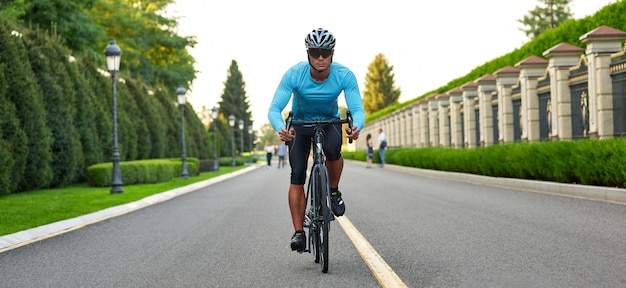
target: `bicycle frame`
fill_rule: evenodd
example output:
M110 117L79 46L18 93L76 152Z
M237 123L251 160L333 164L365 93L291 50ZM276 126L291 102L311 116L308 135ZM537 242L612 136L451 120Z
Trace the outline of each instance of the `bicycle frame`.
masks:
M292 125L298 126L311 125L314 130L314 134L312 138L313 156L313 164L309 176L306 194L306 202L309 206L308 213L305 212L305 224L309 229L309 237L308 242L309 249L305 249L304 252L315 252L315 262L321 264L323 274L328 272L328 236L330 228L330 221L335 220L332 218L331 195L328 171L325 165L325 156L323 152L324 134L323 128L327 125L347 123L350 128L352 127L352 119L350 111L347 111L347 119L331 120L300 121L292 120L293 114L291 111L286 121L287 132Z

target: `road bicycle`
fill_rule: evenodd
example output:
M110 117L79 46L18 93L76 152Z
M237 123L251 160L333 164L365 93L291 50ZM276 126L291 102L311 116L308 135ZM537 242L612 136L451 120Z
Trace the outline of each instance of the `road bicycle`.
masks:
M315 253L315 263L320 263L321 267L323 273L327 273L329 262L329 238L330 222L335 219L332 213L332 203L331 198L328 172L325 162L325 156L322 149L324 141L324 132L323 128L328 125L339 124L347 124L350 129L352 126L352 117L350 111L346 111L346 119L326 120L314 120L310 121L298 120L293 120L293 112L290 112L286 120L286 128L288 132L291 126L296 126L313 127L314 133L311 139L313 150L313 164L311 168L307 186L306 197L307 207L305 215L304 226L308 228L308 246L303 252ZM348 141L352 144L352 138Z

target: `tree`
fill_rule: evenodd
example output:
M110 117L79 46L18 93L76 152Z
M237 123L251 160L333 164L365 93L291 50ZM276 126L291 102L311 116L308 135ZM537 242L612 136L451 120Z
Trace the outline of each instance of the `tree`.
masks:
M153 87L163 83L165 87L173 87L170 95L175 95L175 89L180 85L187 87L195 78L194 59L186 49L196 45L196 39L192 36L183 37L177 34L178 19L170 19L163 16L168 5L173 4L173 0L16 0L0 2L0 14L12 20L19 22L22 26L35 28L47 31L54 36L58 36L62 44L68 47L74 56L87 56L102 64L104 60L102 52L110 40L116 40L123 51L122 73L144 82Z
M173 0L96 0L87 13L106 32L106 37L97 42L92 43L87 49L98 59L103 59L102 52L110 40L115 39L123 52L123 59L121 63L120 72L154 87L160 84L172 90L167 94L174 99L176 89L181 85L188 89L191 83L195 78L194 59L188 52L186 48L193 48L196 42L195 37L184 37L177 35L176 31L178 24L175 19L169 19L161 16L168 5L174 2Z
M545 31L556 27L565 21L573 17L573 15L570 10L569 3L573 0L536 0L539 4L525 16L517 21L525 27L519 29L523 32L531 39L536 37Z
M54 54L58 59L55 60L62 64L67 71L68 75L72 82L75 95L73 104L75 115L74 119L77 133L83 150L83 163L79 164L77 174L80 180L86 180L87 167L94 164L102 162L103 158L100 157L101 151L103 150L98 135L96 119L96 114L100 113L94 99L99 96L94 94L88 85L86 78L79 70L81 66L74 57L71 61L67 61L68 53L67 48L60 45L54 45L53 47L58 51Z
M25 0L18 0L14 1L0 1L0 15L4 16L8 19L16 22L18 18L23 17L26 12L27 7L32 3L25 3Z
M36 30L25 33L23 37L33 73L37 80L40 90L43 94L43 99L47 113L46 122L52 133L52 141L49 147L52 157L50 164L53 172L52 186L61 187L74 182L81 171L84 160L80 138L75 126L75 90L68 72L63 64L67 59L67 52L62 49L56 49L58 38L50 37Z
M79 72L84 78L86 92L90 99L91 104L86 112L90 114L95 124L95 137L99 143L95 144L100 148L95 151L94 159L99 162L89 163L89 165L105 161L110 161L112 153L113 140L112 133L113 127L112 123L111 86L110 87L111 79L102 75L98 71L98 64L89 57L77 58L77 64ZM86 159L90 158L87 155Z
M368 67L368 71L366 77L365 90L363 94L363 104L366 115L369 115L391 105L397 104L402 91L395 87L394 80L393 66L389 66L388 61L382 53L379 53Z
M23 16L19 18L23 25L50 31L52 34L60 36L60 41L71 50L81 52L84 48L97 42L104 37L104 29L96 24L93 18L88 15L84 10L91 8L97 0L32 0L27 2L26 9Z
M21 175L24 171L26 164L26 154L28 153L27 144L28 139L26 133L22 130L19 119L16 116L16 107L7 97L8 84L4 73L5 67L0 65L0 195L10 193L16 190L17 184L16 180L21 179Z
M227 120L230 115L234 115L237 121L244 120L243 134L247 134L248 127L252 125L250 108L245 89L245 84L242 73L240 72L236 61L232 59L227 75L227 79L224 83L224 87L219 104L219 111ZM240 147L241 135L237 123L235 123L235 128L236 132L234 133L235 143L235 150ZM249 146L249 137L244 137L245 144L244 149Z
M10 69L4 68L4 76L6 80L6 98L15 105L17 118L28 139L24 149L19 153L12 154L15 159L12 182L17 185L10 188L14 191L24 191L47 187L52 181L53 173L50 163L52 157L51 153L52 133L46 122L48 112L46 110L45 103L30 64L28 54L19 35L10 34L13 29L19 29L7 22L0 19L0 32L7 37L0 37L0 48L3 52L0 56L0 62L5 67L10 67ZM12 149L19 149L19 146Z
M136 103L137 112L134 117L134 122L143 123L135 128L137 133L144 133L138 138L139 144L139 150L138 159L163 158L166 154L166 134L167 130L164 124L163 114L160 113L159 108L160 104L155 97L152 97L149 88L144 83L131 79L124 79L127 87L131 96L127 98L132 98ZM147 131L140 131L145 128Z

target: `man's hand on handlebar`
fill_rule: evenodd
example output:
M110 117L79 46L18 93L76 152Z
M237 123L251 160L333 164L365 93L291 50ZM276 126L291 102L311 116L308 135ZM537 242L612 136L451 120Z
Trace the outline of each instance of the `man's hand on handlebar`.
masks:
M294 131L293 127L290 127L290 132L291 133L287 134L286 128L282 128L279 133L279 138L280 136L281 141L288 142L294 139Z
M357 140L359 136L360 132L360 130L355 126L351 127L346 127L345 129L347 136L347 138L354 140Z

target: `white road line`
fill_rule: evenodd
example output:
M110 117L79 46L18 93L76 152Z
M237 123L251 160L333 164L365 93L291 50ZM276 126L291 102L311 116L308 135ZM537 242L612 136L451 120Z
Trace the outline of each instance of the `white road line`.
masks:
M382 258L349 220L346 216L342 216L335 218L352 242L364 261L377 279L382 287L408 287Z

